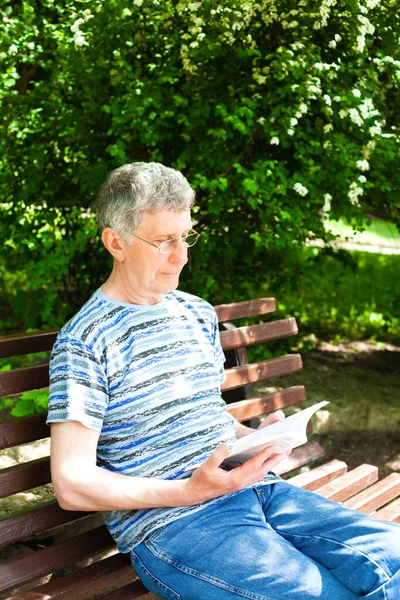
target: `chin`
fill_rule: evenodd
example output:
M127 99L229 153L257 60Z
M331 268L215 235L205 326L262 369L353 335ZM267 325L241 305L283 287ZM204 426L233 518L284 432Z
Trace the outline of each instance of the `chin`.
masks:
M173 291L177 289L179 284L179 279L177 279L172 281L163 283L158 283L157 287L157 291L161 294L164 294Z

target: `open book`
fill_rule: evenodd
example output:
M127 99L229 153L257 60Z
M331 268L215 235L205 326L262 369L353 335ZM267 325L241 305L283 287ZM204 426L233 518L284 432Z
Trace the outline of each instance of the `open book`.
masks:
M228 456L223 462L221 466L230 469L242 464L262 450L267 446L274 446L281 453L299 446L307 442L307 424L311 417L316 411L330 402L322 401L290 416L254 432L239 439L234 443ZM197 466L188 467L185 471L194 470Z
M228 456L222 464L230 468L240 465L255 455L267 446L274 446L281 453L307 443L307 424L313 414L318 410L329 403L328 401L323 401L318 403L277 422L258 430L237 440L232 447Z

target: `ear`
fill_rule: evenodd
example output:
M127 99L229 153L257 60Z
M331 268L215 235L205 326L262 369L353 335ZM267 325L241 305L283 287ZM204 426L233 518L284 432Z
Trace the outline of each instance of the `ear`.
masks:
M125 250L126 244L114 230L110 227L106 227L102 232L102 240L104 245L116 261L121 262L125 261Z

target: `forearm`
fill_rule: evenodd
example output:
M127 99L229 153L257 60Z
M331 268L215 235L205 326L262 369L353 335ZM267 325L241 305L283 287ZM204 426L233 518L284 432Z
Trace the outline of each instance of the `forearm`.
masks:
M68 474L59 473L55 479L55 489L60 505L67 510L105 511L118 510L127 510L166 507L182 506L194 504L186 490L184 480L166 480L142 477L133 477L111 472L96 466L92 466L84 469L81 464L79 470L71 469Z

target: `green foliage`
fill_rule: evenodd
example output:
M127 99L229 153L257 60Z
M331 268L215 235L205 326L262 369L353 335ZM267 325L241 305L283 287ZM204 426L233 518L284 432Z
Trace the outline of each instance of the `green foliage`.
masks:
M110 264L96 236L93 217L88 209L107 171L128 161L155 160L182 170L197 191L196 228L203 232L202 243L195 247L183 286L215 301L239 298L277 276L293 243L311 238L332 239L323 226L321 216L325 213L361 226L363 210L367 207L399 222L398 116L400 67L399 30L395 1L319 0L305 3L294 0L197 2L158 0L93 0L90 5L77 0L4 2L2 10L0 97L2 116L0 147L2 214L0 245L6 249L7 266L0 265L0 291L4 291L7 308L0 318L9 328L50 327L62 324L106 277Z
M300 345L303 352L308 350L315 342L315 338L337 340L369 339L390 341L400 344L400 321L398 308L400 304L400 256L381 255L357 252L351 253L342 251L334 252L312 248L306 248L288 255L286 269L293 275L276 282L276 294L279 312L287 316L295 316L299 326L299 338L307 337Z
M48 389L26 392L18 396L0 399L0 420L6 420L10 418L15 418L32 415L38 413L44 412L47 408L48 400ZM34 366L47 361L49 353L44 351L34 353L24 356L25 355L8 358L0 359L0 373L24 367Z
M48 402L48 390L36 390L38 391L27 392L21 395L15 404L11 412L11 416L15 418L32 415L32 414L44 412L47 408Z

